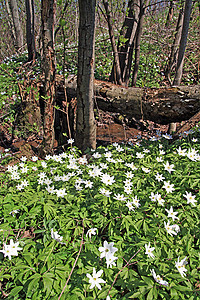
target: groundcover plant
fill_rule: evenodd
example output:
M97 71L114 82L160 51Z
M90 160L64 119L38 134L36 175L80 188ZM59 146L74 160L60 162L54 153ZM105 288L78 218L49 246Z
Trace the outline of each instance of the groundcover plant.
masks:
M199 250L200 238L199 230L200 210L199 198L200 180L199 126L175 141L170 136L159 134L148 140L140 139L136 145L115 143L106 147L100 147L95 151L88 150L87 156L81 156L80 152L73 146L73 140L69 140L69 151L60 154L46 156L45 160L40 160L35 156L30 160L23 156L17 165L7 165L7 171L0 176L1 185L0 196L1 209L0 214L0 286L2 298L9 299L152 299L200 299L200 254Z

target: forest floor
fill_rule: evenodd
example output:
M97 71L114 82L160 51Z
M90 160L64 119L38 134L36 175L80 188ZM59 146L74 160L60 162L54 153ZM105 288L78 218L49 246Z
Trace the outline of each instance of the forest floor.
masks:
M145 121L141 120L132 122L130 126L127 124L118 120L116 117L116 115L111 113L100 111L97 122L97 146L102 145L106 145L114 142L123 143L130 143L135 144L139 138L149 138L156 135L159 131L163 134L167 133L169 125L161 125L147 120ZM5 152L5 149L11 149L11 150L18 161L21 156L33 157L31 156L37 155L37 150L43 138L33 135L26 140L19 138L15 137L12 139L8 124L0 124L0 152ZM182 133L190 129L196 125L200 120L200 113L199 113L189 120L177 124L177 132ZM55 153L60 151L60 146L59 148L55 140L54 149Z

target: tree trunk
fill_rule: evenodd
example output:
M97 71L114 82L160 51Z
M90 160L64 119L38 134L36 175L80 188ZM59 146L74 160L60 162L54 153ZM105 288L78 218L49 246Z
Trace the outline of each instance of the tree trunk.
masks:
M16 38L15 43L16 41L16 45L15 46L18 51L20 50L21 52L23 45L23 33L20 22L18 9L16 0L9 0L10 9L11 9L12 18L14 26L15 34Z
M54 37L54 32L55 16L56 4L55 0L42 0L41 5L41 34L42 44L41 63L42 71L44 75L44 83L43 81L44 89L44 95L43 99L44 103L43 128L44 133L40 153L41 157L47 153L51 153L53 148L54 142L54 115L55 93L55 60Z
M170 5L169 10L166 21L165 26L166 27L168 27L171 21L172 21L174 9L174 1L172 0L170 0Z
M133 55L134 41L138 22L139 14L139 0L129 0L127 9L128 15L126 16L120 33L120 37L119 37L117 50L119 55L119 58L121 73L123 83L125 83L125 86L128 86L130 77L131 68ZM114 64L111 72L110 81L114 83ZM125 43L121 42L121 38L126 40Z
M113 78L110 77L110 81L111 81L117 84L122 85L123 85L122 80L122 75L120 67L119 56L117 46L115 40L115 38L113 28L111 21L110 13L109 9L108 2L103 0L104 8L105 6L106 15L109 31L110 39L112 47L114 58L114 75L112 76Z
M95 16L96 0L79 0L79 12L80 16L79 23L79 34L78 57L78 65L77 88L77 104L76 127L76 133L75 138L76 144L83 152L88 148L96 149L96 129L93 105L94 107L94 92L93 88L94 82L94 61L95 29Z
M140 44L142 33L143 26L144 20L144 18L149 1L149 0L146 1L146 3L144 3L144 0L140 0L140 8L139 21L137 29L135 45L135 58L133 74L132 79L132 86L136 86L136 82L139 68L140 54Z
M182 31L180 45L178 55L178 59L176 68L176 72L175 77L173 83L174 86L179 86L181 82L183 67L185 50L187 41L187 37L188 33L189 25L190 18L192 5L192 0L186 0L185 4L184 15Z
M36 53L35 42L35 38L34 19L34 0L26 0L26 18L27 16L26 23L26 36L28 52L28 61L34 61L35 59Z
M168 62L168 64L165 71L165 75L168 79L171 85L170 74L172 70L174 66L175 67L177 63L178 51L178 50L180 43L182 30L183 22L183 9L181 8L180 10L178 19L176 28L176 32L173 44L171 48L171 51L170 56Z
M179 122L185 120L187 120L200 110L200 86L184 86L168 88L134 88L130 87L128 88L122 87L106 82L95 80L94 91L98 108L107 111L119 113L130 118L134 117L138 120L142 118L148 120L150 120L162 124L168 124L172 122ZM67 94L69 99L76 97L76 80L71 79L71 81L66 81Z
M8 16L7 18L11 34L11 35L13 42L14 46L16 43L16 37L14 27L12 16L10 8L8 1L9 0L6 0L4 5L4 3L1 4L6 6L5 7L5 8L7 12L7 16Z

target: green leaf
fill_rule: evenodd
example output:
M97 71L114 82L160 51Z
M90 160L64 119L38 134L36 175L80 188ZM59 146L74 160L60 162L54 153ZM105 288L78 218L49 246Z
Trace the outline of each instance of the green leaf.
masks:
M14 296L18 294L23 288L23 286L18 286L14 288L13 288L9 294L9 296Z

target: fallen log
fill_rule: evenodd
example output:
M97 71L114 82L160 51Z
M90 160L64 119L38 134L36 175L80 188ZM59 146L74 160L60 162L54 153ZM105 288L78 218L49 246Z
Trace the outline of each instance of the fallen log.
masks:
M177 87L155 88L135 88L131 87L127 88L107 82L95 80L95 85L94 89L95 95L95 104L104 111L115 112L130 118L149 120L162 124L168 124L172 122L179 122L190 119L193 116L200 111L200 86L183 86ZM76 97L76 77L72 76L66 79L65 85L68 97L72 98ZM60 92L62 94L61 89Z

